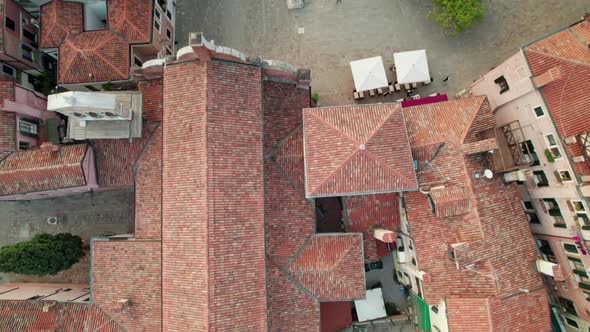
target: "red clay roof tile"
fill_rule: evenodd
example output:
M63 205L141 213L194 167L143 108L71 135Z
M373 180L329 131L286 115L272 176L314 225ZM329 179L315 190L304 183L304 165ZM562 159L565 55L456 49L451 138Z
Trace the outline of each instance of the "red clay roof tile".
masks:
M64 145L56 152L51 152L38 149L14 152L0 162L0 195L8 195L81 186L87 185L82 165L84 159L89 148L88 144Z
M471 202L468 192L465 188L456 186L448 186L450 187L438 188L433 188L430 192L430 196L434 205L436 215L440 217L446 217L455 216L467 213L470 210Z
M325 301L361 299L365 297L364 269L362 251L362 236L358 233L348 233L344 234L319 234L312 236L303 248L293 259L287 269L295 281L311 293L312 297Z
M107 7L108 15L108 25L110 30L120 33L129 43L149 43L151 39L151 32L154 0L109 0Z
M360 106L304 109L304 137L306 174L306 197L334 196L389 192L416 189L417 185L413 167L411 154L407 139L403 116L399 104Z
M116 33L109 30L97 30L95 31L89 31L74 35L69 35L59 47L59 62L58 83L63 84L67 84L93 82L100 82L124 80L129 79L129 46L127 42Z
M40 7L40 37L39 48L55 48L59 47L66 37L70 34L76 34L83 31L83 7L82 3L58 0L54 0Z
M590 37L590 22L584 21L571 27L549 36L524 48L524 51L531 68L532 76L538 76L555 67L559 68L562 74L560 78L542 87L541 91L553 120L561 138L579 135L590 130L590 117L587 116L588 112L587 106L590 102L590 86L584 82L590 82L590 51L588 44ZM580 175L590 175L590 166L586 163L574 163L574 171ZM571 158L582 154L580 147L576 144L567 144L566 152Z

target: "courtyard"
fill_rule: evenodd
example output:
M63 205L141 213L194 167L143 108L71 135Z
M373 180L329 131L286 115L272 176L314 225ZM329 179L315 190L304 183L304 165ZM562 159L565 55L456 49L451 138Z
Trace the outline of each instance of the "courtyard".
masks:
M133 232L134 223L133 216L133 191L129 189L122 189L88 193L45 199L33 200L0 202L0 246L8 245L28 240L38 233L70 233L80 236L88 246L91 238L109 234L121 234ZM40 282L63 283L88 283L90 274L89 257L89 251L86 256L68 270L60 272L55 276L35 277L0 273L0 284L11 282ZM47 217L59 216L59 222L54 225L47 223Z
M244 52L249 55L288 62L298 67L312 69L312 89L319 93L321 106L354 104L352 93L354 86L349 65L350 61L373 56L382 56L387 69L393 62L393 52L421 49L426 49L434 83L422 90L418 89L421 95L436 92L453 96L474 80L516 52L522 46L578 20L589 8L586 0L545 1L483 0L487 7L484 19L473 28L458 35L449 35L438 24L427 17L432 2L426 0L407 1L399 0L372 0L368 1L344 0L336 5L336 0L307 0L303 9L288 11L285 0L187 0L178 2L176 29L177 48L186 45L189 32L202 31L207 39L214 40L216 44L230 47ZM383 100L366 98L365 102L378 102ZM441 81L448 76L448 83Z

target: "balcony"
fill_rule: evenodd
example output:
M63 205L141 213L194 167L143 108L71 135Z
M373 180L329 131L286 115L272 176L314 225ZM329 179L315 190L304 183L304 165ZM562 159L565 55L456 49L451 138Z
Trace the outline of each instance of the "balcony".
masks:
M497 149L494 149L492 153L485 153L487 167L495 172L509 172L521 169L527 168L534 162L529 156L533 154L529 149L529 145L525 144L524 133L517 119L505 125L485 130L479 133L479 139L482 140L495 138L497 143Z

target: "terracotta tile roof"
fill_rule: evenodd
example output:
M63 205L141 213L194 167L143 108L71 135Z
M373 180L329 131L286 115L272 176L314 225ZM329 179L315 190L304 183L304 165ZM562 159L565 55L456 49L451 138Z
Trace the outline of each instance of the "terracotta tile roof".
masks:
M109 0L107 5L108 17L108 23L109 29L120 34L130 43L149 43L151 39L153 8L153 0Z
M485 168L484 159L479 155L465 155L461 145L477 142L477 131L494 126L492 112L486 99L473 98L436 104L435 108L419 106L404 110L411 142L418 144L416 149L413 145L414 159L418 155L426 159L419 159L420 167L418 174L419 182L423 184L437 183L451 189L460 188L457 198L461 197L463 208L470 198L471 210L460 209L463 214L437 215L431 211L426 195L419 192L410 192L405 194L408 221L412 230L419 270L427 272L429 277L423 281L424 299L428 304L435 304L444 299L460 298L454 303L447 302L451 329L464 330L490 330L491 323L487 323L479 316L486 315L493 321L509 314L494 310L479 312L485 302L491 303L512 296L524 309L517 315L526 316L537 315L544 318L534 324L538 331L550 329L547 309L543 307L539 309L532 307L530 298L518 296L520 289L541 290L538 296L545 297L541 278L531 267L536 259L536 255L529 226L520 206L517 189L512 185L505 185L500 177L477 180L471 175ZM466 115L456 121L457 129L448 129L455 132L445 141L439 141L443 136L435 131L441 127L439 113ZM456 247L457 259L455 263L448 256L449 246L464 243ZM432 139L425 135L432 131L436 137ZM493 331L510 331L494 327ZM480 105L478 111L473 111L474 105ZM478 303L470 305L466 298ZM472 326L468 324L485 324L480 326Z
M54 0L40 7L40 35L39 48L55 48L59 47L67 35L79 33L83 31L83 7L82 3L58 0Z
M308 89L294 88L288 84L271 81L264 81L264 97L265 119L264 125L265 143L267 147L280 143L280 140L285 137L296 127L302 122L302 109L310 107L310 95Z
M492 332L489 301L487 298L450 297L446 300L447 310L447 316L450 331L467 331Z
M363 258L362 257L362 238L360 234L349 233L340 235L318 234L313 236L293 259L287 268L294 280L310 292L313 297L322 300L347 300L364 298L365 291Z
M133 166L141 152L159 124L145 122L143 129L143 137L134 139L130 143L128 139L103 139L93 140L96 157L99 187L113 187L132 186L134 183L133 170Z
M374 238L373 232L376 226L396 232L399 230L400 217L399 202L399 193L386 193L388 194L364 195L346 197L344 201L346 208L350 232L363 232L363 243L365 262L374 262L387 255L386 245L382 242Z
M268 306L269 310L268 315L269 331L320 331L320 303L316 302L290 280L284 271L271 261L267 262L267 278Z
M389 192L415 189L417 186L401 108L396 104L383 105L357 106L308 109L304 110L304 124L306 176L306 196L311 197L352 195L356 194Z
M79 303L61 303L54 301L22 301L0 300L0 331L63 331L68 332L85 331L123 332L126 330L96 305Z
M262 123L262 80L260 68L219 61L192 61L167 66L164 76L163 196L163 309L164 325L171 329L187 330L228 329L267 330L267 311L265 265Z
M143 110L144 121L148 121L161 122L163 115L163 81L161 78L148 81L142 81L138 83L138 91L140 91L142 95L142 106Z
M297 190L304 194L305 186L305 174L303 148L303 127L300 123L291 133L280 142L278 147L271 152L271 158L286 176L290 182L294 185Z
M446 217L462 215L468 212L471 205L471 201L468 193L465 188L457 186L450 186L448 187L432 189L430 192L430 196L435 206L435 214L440 217Z
M531 290L529 294L522 293L515 296L502 298L498 297L490 299L490 314L493 328L492 332L508 332L517 331L528 332L551 331L550 317L549 312L549 305L544 287L539 289Z
M59 47L59 56L58 63L59 67L58 76L58 83L62 84L112 81L125 80L129 78L129 46L127 42L116 33L109 30L98 30L94 31L89 31L74 35L69 35Z
M480 96L466 99L461 99L418 106L408 107L403 109L404 116L406 123L410 144L413 149L427 146L431 146L438 143L449 142L459 145L463 143L473 123L476 116L486 101L486 97Z
M590 119L587 115L588 111L586 105L590 104L590 85L583 83L590 81L590 50L587 45L589 41L590 22L584 21L572 27L563 30L525 47L524 51L532 72L533 76L539 76L554 68L558 68L562 74L560 78L555 80L540 88L550 113L561 138L579 135L590 130ZM590 168L587 163L574 163L574 171L580 175L590 175ZM566 153L572 157L582 155L580 147L576 144L567 144Z
M89 148L87 144L64 145L56 152L51 152L38 149L14 152L0 162L0 195L8 195L81 186L87 185L82 165L84 159Z
M16 150L16 114L11 112L5 112L0 110L0 160L2 160L2 156L11 151Z
M92 247L92 296L93 302L101 307L103 311L120 323L127 331L156 331L161 330L161 299L162 295L161 284L161 241L100 241L94 240ZM115 302L122 299L129 299L130 303L128 308L121 310L114 306Z

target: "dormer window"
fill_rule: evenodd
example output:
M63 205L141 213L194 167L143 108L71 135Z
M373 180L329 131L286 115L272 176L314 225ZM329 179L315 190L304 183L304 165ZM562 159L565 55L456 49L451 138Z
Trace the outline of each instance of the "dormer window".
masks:
M455 262L455 253L454 248L451 247L450 249L449 247L448 254L451 261Z
M433 214L436 214L436 211L434 202L431 196L432 195L427 195L427 200L431 210Z

